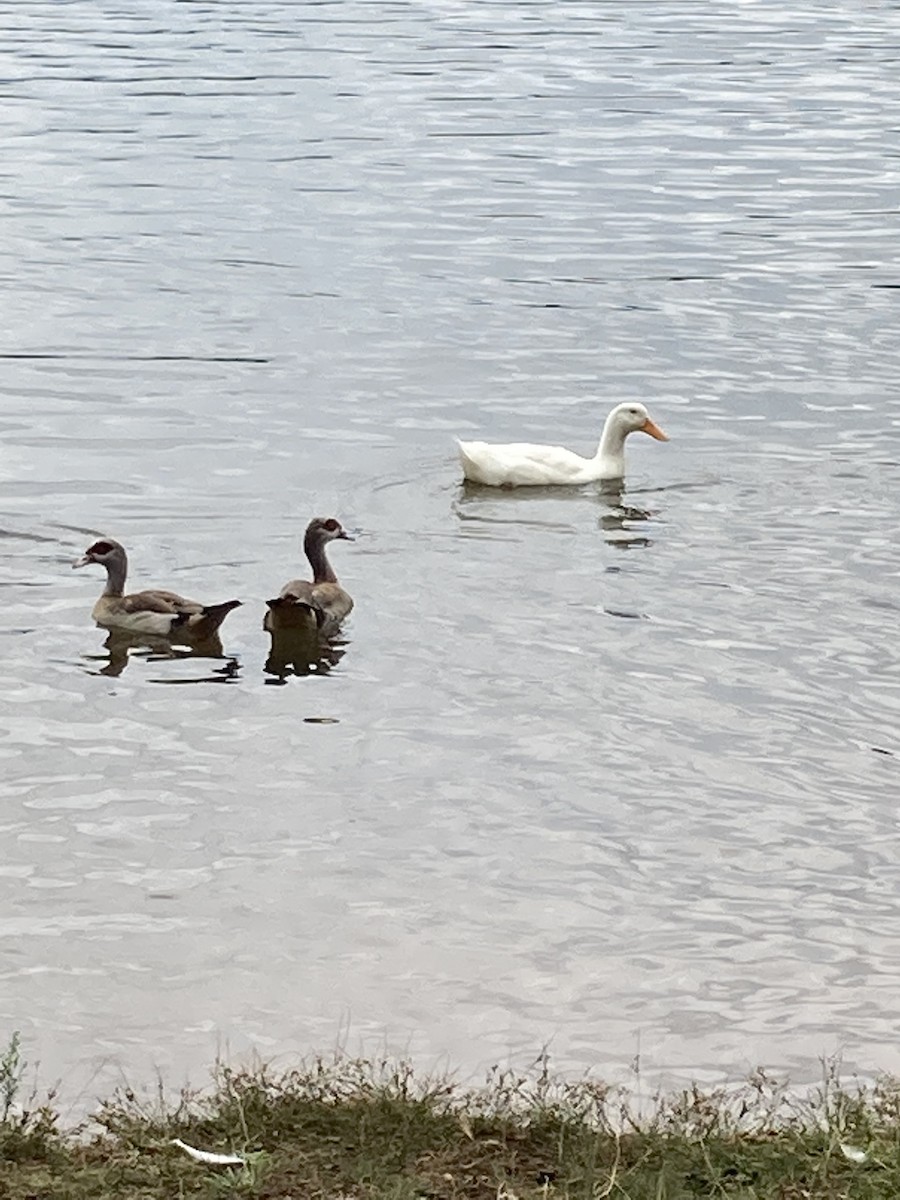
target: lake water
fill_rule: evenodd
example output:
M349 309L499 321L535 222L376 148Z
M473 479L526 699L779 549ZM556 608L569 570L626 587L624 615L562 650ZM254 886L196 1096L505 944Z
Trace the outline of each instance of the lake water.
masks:
M334 1048L410 1054L421 1066L528 1065L546 1044L557 1069L627 1079L632 1058L665 1077L733 1078L759 1063L807 1080L831 1052L859 1071L898 1070L900 686L900 374L897 239L900 7L895 3L678 0L384 0L222 3L26 0L4 12L0 168L0 493L2 861L0 1035L18 1029L43 1078L89 1100L115 1082L202 1081L216 1053L278 1059ZM110 657L89 616L103 573L69 568L96 533L118 537L131 553L131 584L169 586L204 600L244 599L223 627L224 658ZM591 453L610 405L641 399L672 440L630 439L627 492L463 489L451 435L558 442ZM313 514L336 515L359 535L332 556L357 605L331 670L282 679L268 672L263 601L302 568L302 529Z

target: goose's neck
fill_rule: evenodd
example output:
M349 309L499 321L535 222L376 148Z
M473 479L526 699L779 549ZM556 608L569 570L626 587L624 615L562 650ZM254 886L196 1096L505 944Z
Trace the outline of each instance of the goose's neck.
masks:
M625 441L629 431L623 428L611 413L605 422L595 459L614 464L621 468L619 473L624 476L625 456Z
M314 535L307 534L304 543L305 552L313 571L313 580L314 584L325 583L337 583L337 578L327 558L325 550L325 543L319 538Z
M127 558L124 551L121 556L117 555L106 562L107 580L103 595L111 597L120 597L124 594L124 590L127 574Z

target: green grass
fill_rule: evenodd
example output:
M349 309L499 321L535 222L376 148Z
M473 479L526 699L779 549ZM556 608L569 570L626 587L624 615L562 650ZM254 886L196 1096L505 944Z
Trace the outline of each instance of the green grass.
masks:
M219 1067L208 1093L185 1093L175 1104L140 1102L129 1090L115 1095L79 1130L62 1132L51 1102L18 1106L24 1068L16 1036L0 1061L0 1200L85 1200L89 1197L173 1200L183 1197L261 1197L270 1200L604 1200L680 1200L687 1197L791 1200L900 1198L900 1082L886 1078L872 1084L842 1085L832 1065L820 1085L802 1096L760 1072L737 1088L696 1089L644 1102L595 1081L565 1082L550 1077L545 1060L534 1079L496 1071L481 1089L464 1088L447 1079L417 1078L408 1065L394 1061L320 1060L288 1073ZM207 1151L240 1154L244 1166L214 1166L195 1161L172 1143L174 1137Z

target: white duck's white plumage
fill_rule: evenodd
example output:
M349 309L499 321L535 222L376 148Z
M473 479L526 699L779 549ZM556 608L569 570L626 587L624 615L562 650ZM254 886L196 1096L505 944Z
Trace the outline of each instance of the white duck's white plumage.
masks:
M621 479L625 473L625 440L630 433L643 432L660 441L667 441L668 437L652 420L643 404L627 402L614 407L606 419L597 451L593 458L585 458L563 447L523 443L498 444L458 441L460 459L466 480L491 486L523 486L578 485L597 481Z

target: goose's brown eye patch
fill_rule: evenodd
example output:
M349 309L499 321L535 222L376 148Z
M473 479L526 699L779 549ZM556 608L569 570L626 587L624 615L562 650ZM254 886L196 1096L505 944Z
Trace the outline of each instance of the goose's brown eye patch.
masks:
M325 529L331 532L336 531L339 527L339 522L335 519L332 518L325 521L324 525Z
M98 541L91 546L87 552L88 554L102 556L108 554L113 550L113 546L108 541Z

